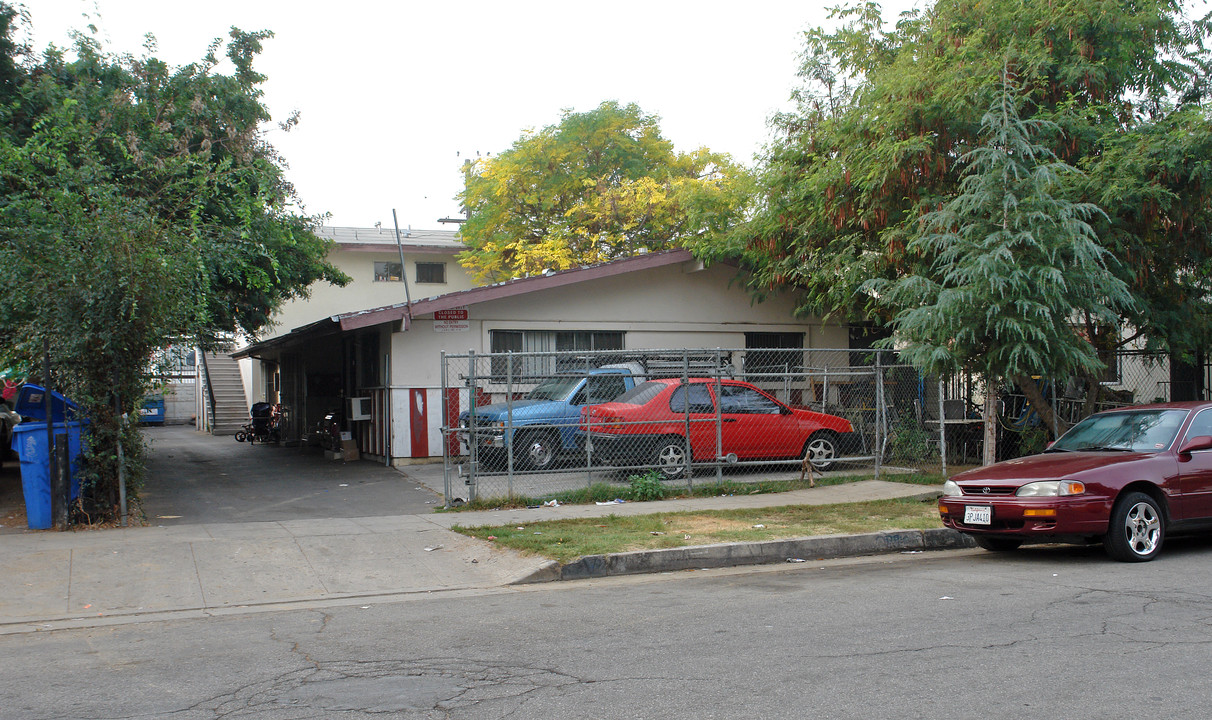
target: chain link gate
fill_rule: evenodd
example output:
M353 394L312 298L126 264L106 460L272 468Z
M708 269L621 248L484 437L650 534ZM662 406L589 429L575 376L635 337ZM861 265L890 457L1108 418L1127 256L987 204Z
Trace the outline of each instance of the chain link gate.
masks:
M944 416L941 384L926 381L889 351L749 348L741 349L442 354L442 387L446 412L443 426L446 503L504 498L542 498L600 483L626 488L634 476L653 472L668 486L803 478L809 472L845 472L879 476L882 472L937 471L946 464L941 452L949 427L937 421Z

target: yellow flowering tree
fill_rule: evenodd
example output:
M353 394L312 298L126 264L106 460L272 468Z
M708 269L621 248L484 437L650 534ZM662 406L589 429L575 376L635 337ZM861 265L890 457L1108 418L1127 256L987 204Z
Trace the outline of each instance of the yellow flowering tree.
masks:
M586 113L565 112L559 124L524 133L508 151L465 164L465 187L459 198L471 215L460 231L467 248L460 260L482 283L598 263L643 252L669 249L727 228L744 206L749 187L748 175L727 156L704 148L681 154L660 133L657 116L645 114L638 106L610 101Z

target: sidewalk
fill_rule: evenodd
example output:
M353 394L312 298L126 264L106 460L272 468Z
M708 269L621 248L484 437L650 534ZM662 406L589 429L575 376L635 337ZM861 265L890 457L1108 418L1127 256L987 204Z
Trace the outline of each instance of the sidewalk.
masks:
M601 560L579 569L566 565L565 572L547 559L525 556L450 531L448 527L527 523L558 518L640 514L688 510L833 503L934 494L927 487L873 480L783 493L593 506L571 505L533 509L241 523L163 526L60 533L53 531L4 536L0 570L6 586L0 597L0 633L100 624L141 616L197 617L291 603L383 599L414 593L493 588L515 583L610 574ZM626 570L653 572L676 567L647 552L645 561ZM848 555L898 549L901 538L874 545L851 546ZM710 566L701 552L689 554L697 566ZM754 562L753 549L746 544L747 562Z

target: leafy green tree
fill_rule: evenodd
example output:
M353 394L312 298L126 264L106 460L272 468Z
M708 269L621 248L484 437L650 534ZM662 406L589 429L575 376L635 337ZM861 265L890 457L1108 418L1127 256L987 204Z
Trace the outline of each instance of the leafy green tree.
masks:
M1089 326L1113 325L1132 304L1127 286L1107 268L1110 253L1100 244L1089 222L1104 215L1094 204L1072 202L1056 195L1064 177L1078 173L1037 141L1039 134L1056 128L1043 120L1021 120L1014 92L1006 79L982 119L978 145L958 159L963 172L958 194L936 211L923 215L920 232L909 241L907 251L933 260L929 266L891 282L876 279L865 286L889 312L903 356L927 372L947 376L962 370L977 373L990 383L1007 377L1032 390L1031 374L1059 377L1094 374L1103 367L1093 345L1075 328L1075 315L1086 319ZM995 434L986 432L985 461L995 460ZM993 428L994 394L989 392L985 410L986 428ZM1053 425L1050 413L1044 419L1047 426Z
M1093 317L1083 333L1092 346L1105 350L1142 336L1153 350L1184 356L1212 341L1212 306L1206 280L1212 253L1207 155L1212 134L1203 100L1207 87L1209 20L1186 20L1179 2L1168 0L1026 0L1010 3L987 0L939 0L931 7L902 14L894 27L885 25L874 2L833 11L841 28L807 32L797 110L774 118L775 136L762 163L756 212L721 241L713 239L694 245L704 259L738 255L752 273L749 285L757 295L789 289L799 293L803 312L888 323L897 311L868 291L872 278L892 282L904 276L930 277L937 268L937 247L915 243L922 218L958 196L964 167L958 159L980 144L981 121L1006 62L1017 84L1021 118L1048 122L1056 131L1041 139L1059 160L1086 174L1062 173L1052 196L1097 204L1106 214L1089 220L1100 245L1111 253L1106 265L1128 286L1134 302L1116 305L1119 318ZM1068 276L1090 285L1081 265L1069 267Z
M14 75L0 87L0 283L0 350L6 363L40 371L43 347L49 345L53 366L52 383L83 404L91 421L90 496L106 511L117 498L117 445L122 442L130 479L141 477L139 437L121 424L121 415L134 413L155 378L155 352L182 340L213 347L228 332L256 334L285 299L303 296L313 281L348 282L325 258L330 245L312 232L317 220L294 213L295 194L283 174L283 162L263 139L258 126L269 119L252 63L268 33L246 33L233 28L225 53L235 72L218 73L218 40L200 62L175 69L155 58L152 40L143 58L107 55L90 37L78 35L72 60L53 46L35 61L11 44L1 44ZM0 2L0 28L13 30L13 9Z
M746 199L746 174L726 156L703 149L680 154L660 134L657 117L643 113L638 106L606 102L586 113L565 112L560 123L522 136L507 152L465 164L465 188L459 197L470 215L459 232L468 249L460 259L481 281L497 281L514 276L597 263L642 252L676 247L693 238L728 227Z

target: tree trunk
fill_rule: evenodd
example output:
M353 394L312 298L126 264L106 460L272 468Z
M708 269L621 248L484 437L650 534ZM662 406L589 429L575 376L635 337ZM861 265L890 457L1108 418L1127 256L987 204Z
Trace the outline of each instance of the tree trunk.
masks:
M982 414L984 433L982 465L990 465L996 462L997 452L997 397L992 382L987 382L986 396Z
M1069 428L1068 424L1060 420L1056 414L1055 409L1043 394L1035 380L1029 376L1020 375L1013 377L1014 381L1030 404L1040 417L1047 430L1054 435L1054 439L1058 434L1062 434ZM1054 429L1059 433L1053 433Z
M1082 417L1088 417L1096 412L1102 389L1102 385L1098 378L1092 377L1086 377L1082 379L1086 382L1086 395L1084 404Z

